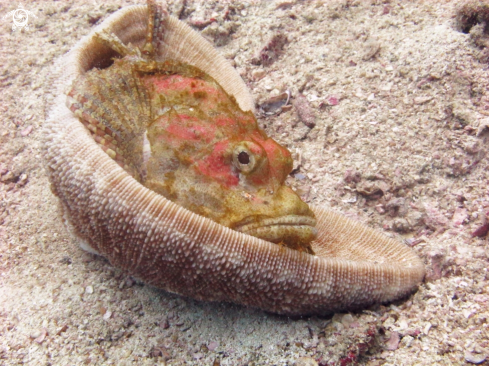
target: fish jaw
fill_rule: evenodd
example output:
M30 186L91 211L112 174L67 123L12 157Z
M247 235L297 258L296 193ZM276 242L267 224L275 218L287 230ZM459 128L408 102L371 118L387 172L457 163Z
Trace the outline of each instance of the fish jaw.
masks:
M316 221L314 214L306 203L302 201L298 195L288 187L282 184L275 193L269 195L265 194L247 194L246 198L251 204L247 205L245 201L234 205L234 222L227 224L233 229L274 243L283 245L296 250L313 253L309 243L315 239L317 235L317 231L315 227Z
M262 218L257 220L252 223L244 225L239 225L234 227L235 230L249 235L254 236L273 243L280 244L299 251L314 254L309 244L312 241L317 237L316 221L313 217L307 216L289 215L276 218Z

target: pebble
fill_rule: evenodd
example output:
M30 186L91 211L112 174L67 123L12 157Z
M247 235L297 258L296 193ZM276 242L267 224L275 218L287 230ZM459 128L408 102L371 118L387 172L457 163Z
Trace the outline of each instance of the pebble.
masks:
M484 362L486 360L487 356L483 354L474 354L468 351L466 351L464 355L466 361L473 364L480 364Z
M103 318L105 320L111 319L109 318L112 316L112 312L109 310L108 310L104 313Z
M452 218L452 225L455 226L460 226L469 218L468 211L467 209L458 207L455 210L455 211Z
M33 126L31 125L25 128L25 129L21 131L21 136L25 137L25 136L29 135L32 131L33 130Z
M260 65L267 66L271 65L274 61L278 59L283 52L283 47L288 43L288 39L286 35L280 32L278 32L272 36L272 37L252 59L251 63L255 65Z
M415 97L413 101L415 105L421 105L430 101L434 98L432 97Z
M394 331L392 331L389 339L386 343L386 349L392 351L397 350L399 346L400 341L400 337L398 332Z
M62 326L56 333L57 336L58 334L58 336L63 333L68 329L68 327L66 324Z
M17 185L20 187L24 186L27 182L27 178L28 178L27 174L23 173L24 174L21 174L18 181L17 180Z
M277 89L273 89L277 91L277 93L273 93L276 95L270 97L262 103L260 105L260 109L268 115L276 114L280 113L285 105L289 102L290 94L289 92L279 93ZM270 94L272 94L273 90L272 91Z
M380 43L375 40L370 40L365 43L364 47L364 51L362 57L362 61L367 61L374 57L380 50L381 46Z
M355 320L351 314L346 314L341 318L341 322L345 327L346 328L350 327L350 326Z
M326 99L327 103L331 106L334 106L339 104L339 100L338 97L334 96L331 96Z
M309 357L301 357L297 359L295 363L295 366L318 366L318 364L313 358Z
M474 301L482 303L489 302L489 296L480 294L476 294L478 295L474 295L473 299Z
M482 237L486 236L489 231L489 223L485 220L484 220L482 224L470 235L473 237ZM485 219L485 216L484 218Z
M85 293L88 294L93 294L94 291L92 286L87 286L85 289Z
M254 70L252 73L252 77L254 81L256 81L260 80L265 77L266 73L266 71L262 69L257 69L259 70Z
M10 182L14 181L17 177L14 175L12 171L7 171L6 173L2 174L0 181L5 182Z
M486 118L479 120L479 123L476 135L479 136L487 129L489 129L489 118Z
M219 344L217 343L219 342L214 341L210 342L207 346L208 350L210 351L214 351L218 346Z
M45 340L48 333L45 327L41 331L34 335L31 335L32 338L35 338L34 341L35 342L39 344L40 344ZM37 334L37 338L36 336Z
M159 326L163 329L168 329L170 326L168 319L166 319L162 320L159 324Z
M309 102L306 97L302 94L298 94L295 98L293 104L297 112L298 116L302 123L308 127L312 128L316 125L315 116Z
M414 339L412 336L407 335L402 338L401 343L404 347L411 347Z

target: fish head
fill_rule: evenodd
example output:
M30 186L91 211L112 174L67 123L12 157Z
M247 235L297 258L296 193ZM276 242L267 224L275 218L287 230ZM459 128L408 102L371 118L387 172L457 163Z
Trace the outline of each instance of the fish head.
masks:
M293 163L290 152L271 138L260 128L252 111L242 111L234 98L226 93L211 77L188 66L179 66L179 72L172 74L155 74L144 77L144 84L149 91L153 113L152 121L147 130L147 139L151 152L146 160L146 174L143 184L183 207L233 229L276 243L280 243L298 250L311 251L308 245L316 236L315 216L308 206L285 182Z

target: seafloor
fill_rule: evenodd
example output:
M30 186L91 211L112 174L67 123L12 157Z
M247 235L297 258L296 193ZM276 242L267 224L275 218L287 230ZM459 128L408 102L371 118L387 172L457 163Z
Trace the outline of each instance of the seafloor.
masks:
M141 284L100 258L83 252L61 223L57 200L51 192L44 168L41 150L44 115L43 101L50 65L107 16L132 1L25 1L22 6L33 13L30 30L12 31L12 18L5 15L19 5L10 1L0 1L0 259L0 365L341 365L434 365L489 364L489 333L488 238L483 235L489 208L488 142L489 138L489 84L486 24L488 13L483 1L472 1L473 9L463 8L461 1L357 1L180 1L170 5L171 10L203 33L232 62L249 86L259 107L267 113L258 119L265 131L292 151L297 162L289 182L308 202L325 205L407 242L427 264L427 278L416 293L405 300L356 312L323 317L293 319L235 305L193 301ZM269 99L288 90L297 102L302 93L308 101L280 108ZM269 52L260 52L269 43Z

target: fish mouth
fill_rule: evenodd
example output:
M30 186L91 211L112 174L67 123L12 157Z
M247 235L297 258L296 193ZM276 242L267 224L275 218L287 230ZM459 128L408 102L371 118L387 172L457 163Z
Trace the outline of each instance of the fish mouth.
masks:
M275 218L265 218L257 220L257 217L249 217L236 224L233 228L234 230L266 240L278 244L282 243L286 246L296 250L310 252L309 247L309 243L317 237L316 221L314 217L299 215L288 215Z

